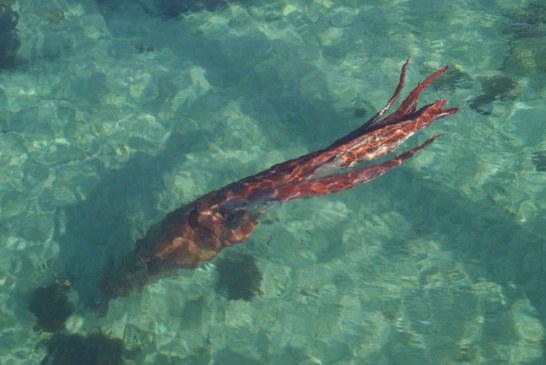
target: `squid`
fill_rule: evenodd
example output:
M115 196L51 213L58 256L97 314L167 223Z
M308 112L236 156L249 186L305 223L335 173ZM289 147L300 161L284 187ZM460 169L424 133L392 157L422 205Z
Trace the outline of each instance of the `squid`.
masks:
M431 125L437 119L453 115L457 112L458 108L444 108L447 100L438 100L417 109L419 94L436 79L447 71L447 66L430 75L413 89L394 112L387 114L399 97L404 85L410 58L402 66L398 84L393 95L384 107L368 121L325 148L273 166L264 171L229 184L218 190L209 193L169 213L160 221L151 227L141 239L137 241L134 250L122 258L116 267L109 269L102 281L101 307L107 311L109 300L137 292L145 285L166 276L175 275L179 269L192 269L203 263L211 261L225 248L247 241L258 223L260 216L277 203L326 195L346 190L370 181L401 165L405 161L429 145L442 135L435 135L418 146L401 153L383 162L372 164L362 164L381 158L394 151L416 132Z

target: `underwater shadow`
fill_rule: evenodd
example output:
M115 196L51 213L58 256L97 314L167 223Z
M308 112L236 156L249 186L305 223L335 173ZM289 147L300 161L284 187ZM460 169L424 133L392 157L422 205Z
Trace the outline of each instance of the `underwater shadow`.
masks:
M71 282L73 288L78 294L82 302L89 306L94 306L100 298L100 283L108 267L113 261L133 248L132 225L127 216L128 206L132 201L149 202L153 205L155 193L165 190L162 180L165 173L184 160L186 153L201 149L199 143L209 132L201 131L182 134L173 131L162 152L153 157L140 152L120 169L115 171L107 170L103 167L98 168L99 180L94 191L89 193L87 199L76 204L65 207L63 212L64 218L57 214L55 235L60 247L59 257L65 274ZM162 212L157 212L158 220L161 216ZM178 156L174 160L171 156Z

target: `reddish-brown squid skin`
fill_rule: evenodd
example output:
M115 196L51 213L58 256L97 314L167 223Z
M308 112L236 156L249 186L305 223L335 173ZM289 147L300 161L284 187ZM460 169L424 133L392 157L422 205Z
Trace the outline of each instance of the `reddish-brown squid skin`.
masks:
M446 101L440 100L417 109L418 95L438 77L447 71L445 67L432 74L412 90L396 111L384 116L398 97L404 85L409 59L403 65L398 86L386 106L360 127L323 149L274 166L262 172L233 183L210 193L170 213L162 220L149 229L145 236L137 242L135 250L124 257L118 267L107 274L102 282L102 307L106 308L110 299L137 291L146 284L173 273L180 268L194 268L200 263L212 260L222 249L248 240L260 216L271 203L331 194L373 180L399 165L435 140L439 135L432 137L422 144L380 164L364 166L356 166L361 162L375 160L392 152L416 132L431 125L437 119L455 114L456 108L443 109Z

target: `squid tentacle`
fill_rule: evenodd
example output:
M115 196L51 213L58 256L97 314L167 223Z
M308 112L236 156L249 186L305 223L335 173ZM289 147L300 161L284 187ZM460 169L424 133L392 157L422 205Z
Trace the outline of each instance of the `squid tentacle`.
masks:
M417 152L425 148L442 135L440 134L429 139L422 144L399 155L385 162L375 165L356 169L343 173L335 175L331 175L295 184L287 184L279 187L270 193L274 200L284 202L295 199L302 199L325 195L350 189L360 184L366 183L382 175L392 169L399 166L406 160L413 156Z

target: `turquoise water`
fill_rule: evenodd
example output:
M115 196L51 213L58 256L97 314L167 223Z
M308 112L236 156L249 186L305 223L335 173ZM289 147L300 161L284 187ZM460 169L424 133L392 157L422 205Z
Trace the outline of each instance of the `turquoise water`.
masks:
M396 1L247 1L167 19L159 1L10 1L18 14L18 67L0 72L0 364L38 364L46 356L49 334L34 330L35 317L27 308L33 290L57 280L71 282L69 297L76 310L66 323L66 333L85 335L100 333L124 340L126 364L545 364L546 289L544 280L546 256L546 5L541 1ZM112 258L131 251L134 242L168 212L212 190L283 161L325 146L361 124L355 113L370 117L389 99L396 85L401 64L413 55L407 81L408 88L447 63L451 71L420 96L423 104L444 97L461 112L438 122L408 143L412 146L439 132L446 135L400 168L364 186L330 196L285 204L265 215L248 243L225 251L222 256L238 254L252 257L262 276L258 292L251 300L233 299L217 288L218 274L215 262L147 286L142 293L112 300L108 314L101 318L90 308L99 296L99 282Z

